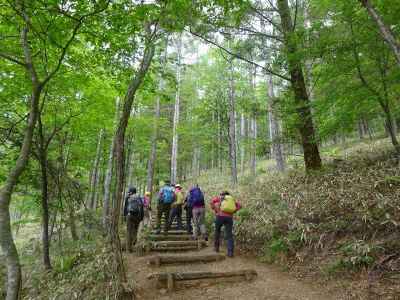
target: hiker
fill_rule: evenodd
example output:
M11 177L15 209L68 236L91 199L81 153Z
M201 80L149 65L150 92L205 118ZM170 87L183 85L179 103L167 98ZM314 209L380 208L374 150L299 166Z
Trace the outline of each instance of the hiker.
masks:
M127 250L132 253L132 246L136 244L137 239L137 235L140 222L143 220L144 215L144 211L143 200L140 196L136 194L136 188L130 187L127 194L125 198L124 209L124 216L126 217L127 227Z
M177 220L177 229L180 230L182 229L182 208L184 200L184 197L181 185L177 184L175 186L175 200L172 204L171 206L171 210L169 218L169 223L168 225L169 229L176 217Z
M146 227L149 227L151 224L151 193L146 191L143 199L144 201L144 218L143 222Z
M188 194L185 198L183 206L186 212L186 227L187 233L191 235L193 234L192 219L192 208L189 201L190 194L188 192Z
M224 226L225 232L225 238L227 241L227 257L233 257L234 253L233 223L233 216L241 207L240 203L233 198L227 190L219 195L221 196L213 197L210 204L216 216L215 221L215 233L214 248L215 252L219 252L220 244L220 238L222 226Z
M163 214L165 219L164 228L164 233L168 233L168 224L171 206L171 205L175 200L175 195L174 188L171 186L170 181L166 180L164 185L160 190L158 197L157 217L156 234L160 234L161 232L161 221Z
M193 231L193 238L197 240L201 234L206 242L208 239L205 223L205 206L204 195L198 185L195 185L189 192L189 204L192 209Z

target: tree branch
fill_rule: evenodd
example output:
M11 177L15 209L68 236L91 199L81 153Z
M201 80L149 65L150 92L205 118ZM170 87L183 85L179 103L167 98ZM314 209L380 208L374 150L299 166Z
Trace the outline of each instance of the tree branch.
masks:
M15 63L24 67L26 67L26 64L14 57L8 54L0 52L0 57L1 57L7 60Z
M83 17L81 17L77 24L76 24L74 28L71 36L63 47L62 46L61 54L59 58L56 66L46 77L41 84L43 86L57 73L60 68L63 61L65 57L67 51L69 47L75 38L75 37L77 34L79 29L82 25Z
M224 51L234 57L241 60L258 67L265 71L267 73L278 77L287 81L290 81L290 78L273 71L270 69L257 63L250 60L236 53L235 53L228 49L209 39L189 29L189 31L188 32L197 37L203 40L208 43L213 45Z

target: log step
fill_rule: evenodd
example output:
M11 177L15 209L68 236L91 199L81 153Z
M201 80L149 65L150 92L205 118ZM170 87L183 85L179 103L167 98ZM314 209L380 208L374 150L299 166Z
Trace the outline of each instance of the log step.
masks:
M200 248L206 246L207 246L207 242L199 240L184 240L182 241L160 241L152 242L151 244L153 248L161 247L162 248L167 247L186 246L195 246Z
M169 235L171 234L165 235L157 235L153 234L149 236L149 240L154 241L176 241L191 240L192 238L192 236L188 234L184 234L178 235L180 234L174 235Z
M198 263L198 262L202 263L220 261L225 259L225 256L220 254L207 254L205 255L157 255L149 258L148 260L148 264L158 266L166 264L192 263Z
M176 281L184 281L193 280L210 279L225 278L238 277L242 276L248 281L253 280L257 275L257 271L249 269L245 269L243 270L232 271L222 272L182 272L160 273L154 273L147 276L147 279L155 279L161 284L167 284L168 291L172 291L174 289Z
M185 230L169 230L168 233L168 235L186 235L187 233L187 231ZM151 234L156 234L156 233L155 229ZM162 232L162 233L158 235L166 235Z
M192 246L188 245L190 246L177 246L159 247L155 247L157 248L151 247L151 251L162 252L167 252L184 251L190 251L199 250L198 246Z

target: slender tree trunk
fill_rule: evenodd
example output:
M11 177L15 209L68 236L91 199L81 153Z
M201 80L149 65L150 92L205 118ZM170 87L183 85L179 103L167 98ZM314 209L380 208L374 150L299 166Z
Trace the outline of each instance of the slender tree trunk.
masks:
M233 60L232 57L229 61L229 89L228 93L229 101L229 152L231 171L231 181L232 185L237 185L238 180L237 173L237 165L236 142L236 129L235 106L234 73L233 64Z
M177 179L177 173L178 151L178 131L177 133L178 128L180 111L181 75L181 67L182 45L182 36L180 35L178 39L177 52L176 80L177 81L174 110L173 127L172 155L171 156L171 183L175 184Z
M256 114L256 110L257 109L253 108L251 114L250 120L251 152L250 166L251 172L252 177L255 178L256 176L257 152L257 127ZM250 81L251 94L253 98L253 101L256 102L256 69L252 68L249 73Z
M275 89L272 75L268 75L268 85L267 89L268 93L268 102L267 100L268 105L267 109L268 109L269 133L269 137L271 141L271 156L275 159L276 163L277 170L281 172L285 170L285 161L283 153L283 146L281 142L280 143L281 136L279 123L275 109L275 105L274 103L276 98L275 93Z
M400 68L400 45L389 26L387 26L372 4L370 0L359 0L359 1L365 8L372 19L376 22L377 26L380 31L382 36L392 50L399 66Z
M49 218L48 195L48 179L47 168L48 170L47 161L47 148L45 144L45 139L43 131L43 127L40 114L38 118L39 122L38 130L39 134L39 159L41 171L41 185L42 193L41 197L42 213L42 238L43 262L46 269L49 270L51 269L50 253L49 228Z
M124 170L124 147L125 135L135 96L137 91L141 85L150 66L154 53L154 42L148 40L144 51L139 70L135 73L130 82L124 98L122 111L120 115L115 137L116 175L116 194L112 212L112 215L110 227L110 240L114 256L115 270L120 282L126 282L126 275L123 263L121 248L121 243L118 232L119 220L123 197L125 177Z
M149 161L148 159L147 173L146 190L153 196L154 177L155 169L155 165L157 157L157 144L159 136L159 125L161 112L160 105L160 95L164 90L165 83L164 78L164 74L166 66L168 51L168 39L166 39L164 53L161 57L160 62L162 68L162 72L159 74L159 78L158 95L156 96L156 100L154 112L155 117L153 124L153 134L151 142L151 147Z
M127 160L128 166L127 177L126 186L128 187L133 186L133 174L134 168L135 154L132 148L128 156ZM136 187L139 189L139 186Z
M359 119L357 123L358 131L359 138L361 141L364 137L364 130L362 122L362 119L360 119L360 121Z
M306 171L321 169L322 164L316 139L313 121L310 106L310 101L307 92L301 62L298 51L297 38L296 32L293 31L293 25L291 17L289 5L287 0L278 0L277 2L279 11L286 50L286 56L291 80L291 84L294 94L295 102L299 119L298 127L301 137Z
M99 172L99 168L101 155L101 147L103 136L104 131L105 130L101 129L98 136L98 140L95 159L94 160L92 173L90 185L89 195L88 199L87 204L86 204L89 209L95 209L96 187L97 189L98 177L100 176Z
M364 132L368 134L370 140L374 139L373 138L373 134L369 125L368 119L364 118L362 120L362 125L364 129Z
M384 112L385 120L386 127L390 138L393 145L396 151L400 154L400 146L397 138L395 125L394 124L394 120L388 103L386 102L380 101L381 106Z
M255 115L252 119L251 117L251 124L252 140L251 159L251 165L250 163L251 169L251 173L254 179L255 175L256 177L257 157L257 121L255 117Z
M17 183L18 179L25 169L27 165L32 145L33 135L39 112L39 101L43 85L39 81L33 64L27 37L28 28L24 27L21 32L22 47L24 51L25 60L27 72L31 79L32 85L32 91L30 99L29 115L20 152L15 164L8 173L5 181L0 188L0 243L2 251L6 259L7 273L7 293L6 300L18 300L20 297L21 281L21 270L18 253L13 238L11 228L9 207L12 194Z
M222 120L221 119L221 114L219 110L218 109L217 120L217 132L218 130L217 137L217 154L218 168L220 173L222 173L223 169L222 171L222 147L221 149L222 143L221 124Z
M245 117L243 113L241 113L240 124L240 138L241 142L240 149L240 167L241 173L244 173L245 165L245 153L246 141L246 137L245 132L246 134L245 125Z
M103 207L103 225L105 233L109 225L110 211L111 188L112 178L113 172L114 156L115 142L115 138L113 137L111 142L107 164L104 183ZM118 120L119 114L119 106L120 100L117 96L115 103L115 107L114 128Z

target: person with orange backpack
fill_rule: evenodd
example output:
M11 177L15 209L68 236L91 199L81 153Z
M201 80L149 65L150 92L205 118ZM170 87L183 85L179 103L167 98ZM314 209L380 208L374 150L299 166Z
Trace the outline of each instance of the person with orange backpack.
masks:
M233 216L237 211L241 209L240 203L233 198L228 191L223 191L219 196L212 198L210 205L216 216L215 221L214 251L219 253L220 243L220 239L222 226L224 226L225 232L225 238L227 241L227 257L233 257L234 253L233 223Z

